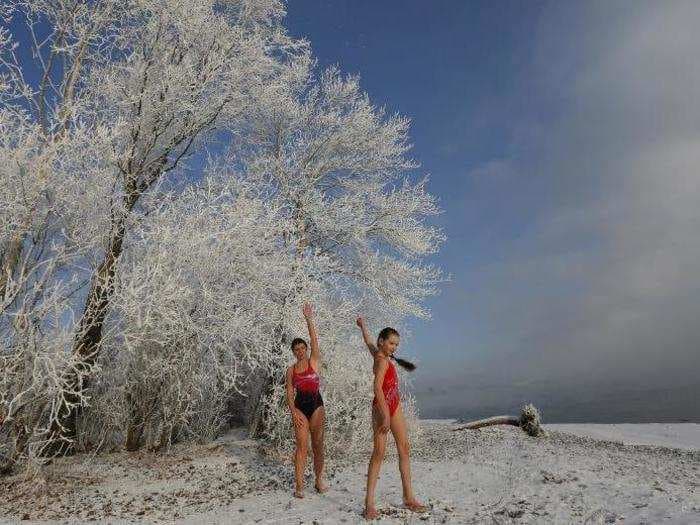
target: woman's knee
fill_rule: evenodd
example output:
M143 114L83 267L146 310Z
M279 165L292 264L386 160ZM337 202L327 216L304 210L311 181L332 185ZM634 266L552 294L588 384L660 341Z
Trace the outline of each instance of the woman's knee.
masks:
M373 457L374 457L381 460L384 457L386 448L386 444L384 443L375 443L373 451Z
M402 440L398 442L397 443L397 451L400 457L408 457L410 453L410 445L408 441L409 440Z
M323 434L319 433L315 435L312 435L312 447L314 451L319 451L323 449Z
M306 442L297 442L296 447L296 452L302 456L306 456L308 452L308 446Z

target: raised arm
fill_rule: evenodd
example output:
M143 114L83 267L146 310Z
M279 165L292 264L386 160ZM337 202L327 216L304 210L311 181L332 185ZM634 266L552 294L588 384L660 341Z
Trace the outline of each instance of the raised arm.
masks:
M303 314L306 320L307 324L310 342L311 352L310 358L313 366L317 371L321 359L317 333L316 330L313 318L313 312L311 304L305 302L303 309Z
M358 317L356 323L361 330L364 341L371 355L375 354L377 350L375 343L372 340L365 323L363 317Z

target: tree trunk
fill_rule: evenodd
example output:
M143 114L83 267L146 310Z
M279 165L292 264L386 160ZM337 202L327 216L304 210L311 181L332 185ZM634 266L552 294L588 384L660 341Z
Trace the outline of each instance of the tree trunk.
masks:
M249 426L249 432L254 437L261 437L266 429L269 428L269 411L263 400L271 396L273 392L275 383L283 376L283 369L278 369L267 375L263 378L263 385L259 394L257 400ZM306 229L303 219L303 215L300 204L297 201L294 221L300 236L295 245L295 266L301 264L304 249L308 244L306 236ZM286 346L289 342L284 333L284 326L280 323L275 328L275 335L274 340L279 342L282 347ZM301 292L302 288L299 282L296 280L294 290L282 299L281 310L283 316L284 309L289 300ZM273 354L278 350L273 349Z
M124 448L128 451L135 451L139 449L141 445L142 431L142 425L137 422L133 420L130 421L127 429L127 433Z
M14 273L17 265L19 261L22 248L23 236L19 234L15 234L9 242L7 247L4 252L0 256L0 299L4 296L8 282Z
M125 441L125 449L128 451L135 451L140 449L143 432L145 422L141 411L130 393L126 397L126 402L129 407L130 412Z
M456 431L467 429L476 429L484 427L503 424L507 425L520 426L520 418L513 416L504 415L502 416L496 416L488 418L470 422L462 426L452 429Z
M13 428L15 440L13 449L9 456L4 456L0 455L0 476L7 475L12 472L27 444L31 435L24 429L26 428L23 421L18 419L14 421Z
M275 381L273 376L269 374L263 378L263 385L257 399L249 425L249 431L251 436L257 438L262 436L265 430L269 425L269 410L263 401L271 396L272 394Z
M256 437L261 437L266 429L269 428L269 409L263 401L271 396L274 390L274 385L278 382L280 370L273 370L273 372L265 375L262 379L262 386L259 392L252 416L250 420L249 429L251 436ZM283 332L283 327L280 323L275 329L275 340L282 346L287 345L287 339ZM276 353L279 349L273 349Z
M113 284L117 261L123 250L123 242L126 232L126 219L138 196L133 194L125 198L126 212L115 218L109 243L103 261L98 268L93 278L74 343L73 352L79 359L74 368L65 372L63 379L70 394L65 394L65 400L58 409L57 420L53 422L50 433L50 444L45 451L50 455L66 455L74 452L74 442L76 435L78 408L81 394L87 386L88 375L98 356L101 342L103 325L113 291Z

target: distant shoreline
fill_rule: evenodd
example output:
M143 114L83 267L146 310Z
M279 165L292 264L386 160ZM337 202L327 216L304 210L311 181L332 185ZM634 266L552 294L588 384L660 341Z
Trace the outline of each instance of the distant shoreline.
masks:
M524 404L531 403L538 408L543 422L562 424L683 423L700 423L700 406L697 402L700 392L697 382L669 386L649 387L639 386L635 388L607 384L585 385L573 385L562 390L556 384L538 383L515 386L510 384L494 385L458 385L448 384L442 387L422 388L416 384L413 395L420 414L431 419L446 418L474 420L501 414L518 414Z

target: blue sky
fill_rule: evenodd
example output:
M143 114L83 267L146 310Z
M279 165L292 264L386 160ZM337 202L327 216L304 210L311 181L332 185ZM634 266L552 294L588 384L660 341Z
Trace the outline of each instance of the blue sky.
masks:
M361 74L363 87L377 104L412 118L413 155L431 177L430 190L439 197L444 213L438 220L449 238L435 262L453 277L439 296L431 299L432 321L412 323L403 351L421 362L414 384L417 401L426 416L477 415L515 410L521 402L535 400L556 420L642 420L654 403L656 420L700 419L695 400L699 397L700 331L698 324L700 253L700 199L700 70L694 57L700 47L700 4L693 2L520 2L304 0L288 3L287 25L292 35L308 37L322 66L338 64L344 72Z
M696 57L700 44L700 3L693 1L546 2L542 1L291 0L286 24L292 34L308 38L322 67L337 64L344 72L361 75L363 87L377 104L412 118L413 156L423 165L415 175L430 174L429 190L439 197L444 213L436 220L449 237L440 253L431 260L452 277L439 295L427 301L434 319L410 324L400 351L418 360L413 392L424 417L472 417L517 411L519 405L530 400L542 408L545 421L700 421L700 322L700 170L700 69Z

